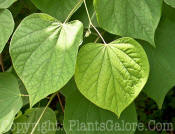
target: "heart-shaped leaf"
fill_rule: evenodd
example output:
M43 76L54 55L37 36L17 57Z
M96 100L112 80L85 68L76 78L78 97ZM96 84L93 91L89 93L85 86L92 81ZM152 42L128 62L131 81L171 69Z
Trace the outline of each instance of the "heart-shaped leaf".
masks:
M14 27L14 22L11 12L7 9L1 9L0 12L0 32L1 30L0 35L0 53L1 53L4 47L13 31Z
M18 82L16 78L12 74L8 73L0 73L0 133L4 133L8 131L11 127L13 123L14 118L17 113L21 108L23 105L22 99L20 93Z
M79 21L74 21L67 24L62 24L52 17L48 15L44 14L34 14L25 18L21 23L14 34L11 42L10 51L14 67L18 75L23 82L29 94L30 102L31 106L32 106L42 99L51 94L57 91L63 87L69 80L73 75L75 71L76 58L77 56L79 46L82 42L83 28L83 24Z
M77 65L75 75L75 80L79 89L82 94L95 104L100 107L111 111L120 116L121 112L136 98L144 86L148 78L149 72L149 65L147 57L145 52L141 45L134 40L130 38L121 38L109 44L99 44L91 43L86 45L81 48L78 57Z
M161 13L162 1L164 0L94 0L94 4L97 15L97 19L100 26L109 32L118 35L123 36L127 36L148 41L149 42L153 45L155 45L154 41L154 37L155 31L159 23L159 21L161 17Z

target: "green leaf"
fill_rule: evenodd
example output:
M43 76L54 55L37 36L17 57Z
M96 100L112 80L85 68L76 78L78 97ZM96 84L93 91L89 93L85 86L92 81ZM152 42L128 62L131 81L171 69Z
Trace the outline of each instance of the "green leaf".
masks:
M149 65L148 60L146 54L140 44L134 40L130 38L122 38L105 45L103 44L99 44L91 43L86 45L81 48L78 57L76 70L75 75L75 80L80 91L83 95L98 106L105 109L109 110L113 112L120 117L121 112L136 98L144 86L148 78L149 72Z
M1 53L9 38L13 31L14 27L14 22L13 17L11 13L8 9L0 9L0 32L1 30L0 35L0 53Z
M41 115L44 109L45 108L31 108L33 109L28 109L25 113L25 114L20 116L20 117L15 120L14 125L14 126L18 126L15 128L13 128L13 134L31 134L31 132ZM33 134L55 134L56 132L56 117L55 113L52 109L48 108L47 108L39 123L36 128Z
M17 79L12 74L8 73L0 73L0 133L4 133L8 131L11 127L13 123L14 118L17 113L21 108L23 104L22 101L22 97L21 99L19 88Z
M18 75L23 82L29 94L30 104L32 106L42 99L51 94L57 91L63 87L69 80L73 75L75 71L76 58L77 56L79 46L82 41L83 30L83 26L81 22L77 21L73 21L67 24L62 24L55 19L45 14L32 14L24 19L19 26L14 34L11 42L10 51L14 67Z
M171 6L175 8L175 0L164 0L165 2L166 3Z
M39 9L43 12L46 13L47 13L61 21L64 21L72 10L73 10L75 6L77 10L81 5L83 1L84 0L51 0L53 1L47 0L32 0L33 4Z
M122 36L127 36L139 39L145 40L149 42L153 45L155 45L154 41L154 37L155 31L158 25L161 15L162 0L109 0L94 0L94 4L97 15L97 19L100 27L111 33Z
M0 8L6 8L10 7L13 3L17 1L18 0L0 0Z
M124 127L122 131L123 122L124 123L137 123L137 116L134 104L130 105L122 114L119 120L116 116L116 115L109 111L104 110L96 106L92 103L89 101L79 93L75 83L74 80L71 80L62 91L66 97L65 117L64 120L64 127L66 131L67 134L84 134L82 133L91 134L109 134L113 133L122 134L134 134L136 128L132 128L132 130L127 131ZM118 124L118 129L113 129L112 130L112 125L116 125L114 124ZM97 128L95 126L96 123L98 123ZM89 127L88 124L92 124ZM107 124L107 127L103 126Z
M155 38L158 45L156 49L150 47L145 44L144 47L149 59L151 72L150 70L150 76L145 88L144 89L148 96L154 99L160 108L161 108L166 95L171 88L175 85L175 58L174 60L175 54L175 37L174 39L175 31L175 19L174 12L175 14L175 9L168 6L166 6L163 12L163 16L160 24L156 32Z

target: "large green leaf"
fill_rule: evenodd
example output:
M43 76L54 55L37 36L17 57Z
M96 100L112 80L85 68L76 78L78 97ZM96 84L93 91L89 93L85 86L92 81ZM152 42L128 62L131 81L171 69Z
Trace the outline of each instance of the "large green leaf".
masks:
M94 0L94 4L97 15L97 18L99 25L107 31L111 33L116 34L122 36L127 36L139 39L142 39L147 41L154 45L154 34L160 19L161 15L162 0Z
M75 79L78 87L81 93L91 101L102 108L109 110L115 113L119 116L124 109L135 99L140 92L144 86L148 78L149 72L149 65L148 60L146 54L140 44L134 40L130 38L122 38L105 45L103 44L99 44L91 43L83 46L80 50L78 57L77 65L75 75Z
M64 127L66 131L67 134L84 134L82 133L91 134L109 134L113 133L122 134L134 134L136 128L133 127L132 130L127 131L125 128L121 128L123 127L123 123L137 123L137 117L135 108L134 104L133 104L126 109L122 114L119 120L116 116L116 115L109 111L104 110L96 106L92 103L89 101L79 93L75 83L74 80L71 80L62 91L66 98L65 116L64 121ZM118 124L119 128L112 128L112 125L115 125ZM98 123L97 127L94 126ZM104 129L104 125L108 125L105 127Z
M1 53L4 47L13 31L14 27L14 22L11 12L7 9L0 9L0 53Z
M23 104L22 101L22 97L21 99L19 88L17 79L12 74L8 73L0 73L0 133L3 133L8 131L11 127L13 123L14 118L17 113L21 108Z
M175 8L175 0L164 0L167 4Z
M25 113L25 114L20 116L20 117L15 120L14 125L14 126L18 126L13 128L13 134L31 134L32 131L37 122L41 115L44 109L45 108L35 108L31 109L28 109ZM48 108L47 108L41 119L38 124L33 134L55 134L56 132L56 117L55 113L52 109Z
M32 0L32 1L36 7L40 9L42 11L49 14L54 17L61 21L64 21L68 15L74 8L74 7L78 9L81 5L83 1L84 0L51 0L53 1L49 0Z
M67 24L62 24L55 19L45 14L32 14L24 19L19 26L14 34L11 42L10 51L14 67L18 75L23 82L30 96L29 97L31 106L32 106L42 99L49 95L49 94L53 93L57 91L65 85L73 75L75 70L76 59L78 51L78 48L82 41L83 30L83 26L81 22L77 21L73 21Z
M18 0L0 0L0 8L6 8L10 7L13 3L17 1Z
M156 40L157 48L155 49L147 45L143 45L147 53L150 63L150 70L151 68L149 80L144 90L147 94L149 96L155 100L160 109L162 105L165 97L167 93L175 84L175 37L174 39L175 31L175 17L174 12L175 14L175 9L168 6L166 6L163 12L163 16L160 24L156 32L155 38Z

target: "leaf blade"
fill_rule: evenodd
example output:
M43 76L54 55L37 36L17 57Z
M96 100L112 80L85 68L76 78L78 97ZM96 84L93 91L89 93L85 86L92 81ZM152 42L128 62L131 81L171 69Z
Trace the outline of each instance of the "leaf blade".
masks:
M83 1L81 0L65 0L67 1L63 0L52 0L52 2L49 1L51 0L32 0L33 4L39 9L45 13L47 13L54 17L63 22L71 11L77 4L79 9L79 5L80 7Z
M134 0L110 0L112 1L104 0L95 0L94 3L95 8L97 15L97 19L100 27L111 33L122 36L132 37L133 38L145 40L149 42L154 46L155 46L154 38L154 34L159 22L161 15L162 0L138 0L140 1Z
M121 115L120 119L117 118L116 115L109 111L105 110L102 109L96 106L85 98L78 90L75 83L74 79L72 79L61 91L66 97L65 115L64 122L64 127L66 131L67 134L81 134L86 131L87 134L101 134L102 131L105 134L111 134L111 132L119 134L134 134L136 128L134 128L130 131L123 131L119 128L117 129L113 129L109 130L107 126L109 126L106 124L118 124L120 127L122 124L122 122L137 123L137 116L134 104L128 107L126 111ZM95 128L95 123L99 123L98 128L96 126ZM104 125L105 123L106 127L100 127L100 125ZM91 124L91 126L88 125Z
M14 27L14 22L13 17L11 13L8 9L5 9L1 10L0 8L0 21L1 19L0 24L0 31L1 29L0 36L0 54L3 50L3 49L5 46L9 38L13 31Z
M12 39L10 49L10 53L13 61L14 67L18 75L21 79L26 87L29 94L30 104L32 106L42 99L50 94L55 92L62 88L70 79L74 73L76 60L76 56L78 52L78 48L82 41L83 27L82 23L78 21L74 21L67 24L62 24L52 17L48 15L44 14L34 14L24 19L17 29Z
M0 73L0 108L1 106L0 113L1 113L0 118L0 133L4 133L8 131L11 127L16 114L18 113L21 108L23 104L22 99L20 95L20 92L18 82L16 78L12 74L8 73Z
M121 112L133 101L140 92L145 84L148 78L149 72L149 63L146 54L141 46L134 40L130 38L122 38L107 45L91 43L84 46L80 49L78 56L76 69L75 76L75 80L77 84L78 88L82 94L92 102L98 106L105 109L109 110L113 112L120 117Z

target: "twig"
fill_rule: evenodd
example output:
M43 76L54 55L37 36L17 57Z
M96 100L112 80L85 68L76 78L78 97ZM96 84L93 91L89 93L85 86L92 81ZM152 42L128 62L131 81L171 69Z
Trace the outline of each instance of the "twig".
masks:
M64 113L64 107L60 97L59 93L57 93L57 96L62 110Z

